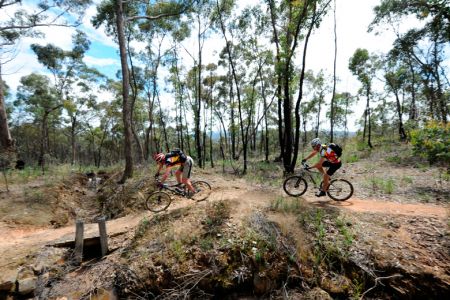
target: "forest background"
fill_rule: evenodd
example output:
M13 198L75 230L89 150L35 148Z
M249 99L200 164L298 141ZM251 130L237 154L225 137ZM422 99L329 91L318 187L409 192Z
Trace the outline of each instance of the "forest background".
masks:
M373 148L373 137L389 140L411 141L416 151L430 160L448 165L450 144L447 124L449 103L448 52L450 33L449 1L377 1L367 29L374 35L394 37L384 52L364 47L353 49L350 57L340 56L340 40L355 38L350 31L341 32L339 20L357 17L358 12L340 11L340 1L253 1L248 6L236 1L163 1L155 2L128 1L23 1L0 1L0 55L0 137L4 167L19 158L30 165L38 165L44 170L51 163L68 163L79 166L93 165L98 168L126 162L122 182L132 176L135 165L147 162L152 153L178 147L192 155L199 167L212 166L218 162L230 164L238 173L246 173L248 162L257 158L282 161L285 172L295 169L299 153L313 136L344 144L351 131L357 131L360 148ZM98 46L93 29L104 33L117 52L116 59L93 59L87 54ZM18 73L10 66L26 66L32 61L22 54L21 42L33 37L30 48L39 65L32 73L21 76L18 82L7 81ZM73 32L70 45L53 44L54 36L68 36L66 28ZM332 66L318 67L313 61L317 55ZM105 63L109 67L97 69L92 66ZM323 26L327 29L328 35L321 34Z

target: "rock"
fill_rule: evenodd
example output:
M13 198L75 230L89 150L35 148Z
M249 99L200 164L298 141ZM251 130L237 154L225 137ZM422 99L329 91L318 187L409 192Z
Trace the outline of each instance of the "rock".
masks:
M322 278L321 287L322 288L329 293L334 294L347 294L348 291L351 285L351 281L348 278L341 275L335 275L335 276L331 278L327 277Z
M34 293L35 287L36 289L37 277L30 277L22 280L19 280L17 283L17 290L19 294L24 295L28 295L32 293Z
M305 294L303 299L312 300L332 300L332 298L327 292L322 289L318 287L316 287L314 288Z

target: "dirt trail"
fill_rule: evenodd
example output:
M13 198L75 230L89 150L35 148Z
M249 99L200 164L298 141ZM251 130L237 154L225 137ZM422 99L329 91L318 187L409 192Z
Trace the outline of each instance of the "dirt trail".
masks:
M1 239L0 248L0 282L10 279L16 268L27 255L34 253L42 247L56 242L73 239L75 232L75 226L73 225L57 229L45 228L34 228L30 226L23 228L14 228L0 222L0 235ZM213 185L213 192L208 201L196 204L187 199L176 199L168 209L171 210L190 205L205 205L209 202L224 200L233 201L233 207L232 218L240 223L244 216L248 215L253 211L267 207L271 201L278 197L285 196L280 189L267 188L261 185L249 183L242 179L225 178L215 175L203 176ZM311 195L307 194L306 201L314 205L323 206L329 206L361 212L402 215L431 216L444 219L448 216L446 208L433 205L417 204L407 204L354 198L342 203L323 198L319 200ZM153 215L147 211L106 222L109 236L132 231L144 217ZM85 224L85 237L90 237L98 235L98 229L97 224Z
M306 200L310 203L321 206L329 206L346 209L357 212L368 213L377 213L393 215L422 216L432 216L440 219L444 219L448 217L448 209L442 206L423 204L412 204L393 202L376 200L374 199L359 199L354 197L344 202L338 202L330 199L318 200L311 197L307 197Z

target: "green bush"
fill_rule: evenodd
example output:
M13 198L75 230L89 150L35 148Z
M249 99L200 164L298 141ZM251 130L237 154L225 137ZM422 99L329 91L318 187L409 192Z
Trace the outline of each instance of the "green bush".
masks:
M416 129L411 132L411 142L413 146L413 150L415 154L425 158L432 164L437 162L441 162L444 164L450 163L450 123L445 124L434 121L427 124L423 129Z

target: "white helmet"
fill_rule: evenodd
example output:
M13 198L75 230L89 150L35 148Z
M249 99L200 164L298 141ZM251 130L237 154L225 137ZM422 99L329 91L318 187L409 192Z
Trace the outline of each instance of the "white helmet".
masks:
M318 138L314 138L310 143L311 147L314 148L318 145L321 145L321 140Z

